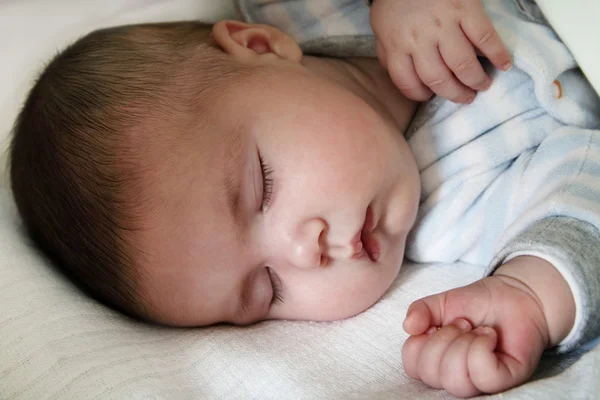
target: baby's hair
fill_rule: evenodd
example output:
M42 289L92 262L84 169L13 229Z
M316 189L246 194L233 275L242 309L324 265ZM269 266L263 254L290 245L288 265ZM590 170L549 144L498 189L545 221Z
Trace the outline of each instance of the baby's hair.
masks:
M140 200L136 195L141 183L136 181L138 174L130 169L139 152L128 136L136 128L149 124L157 124L175 114L187 111L193 102L201 100L203 91L228 73L226 55L216 48L211 38L211 26L195 22L171 23L124 26L95 31L82 38L54 57L41 74L31 90L15 123L10 151L10 182L18 210L31 237L56 263L61 270L95 298L128 314L148 318L149 313L139 287L141 273L134 265L135 246L130 237L139 228Z

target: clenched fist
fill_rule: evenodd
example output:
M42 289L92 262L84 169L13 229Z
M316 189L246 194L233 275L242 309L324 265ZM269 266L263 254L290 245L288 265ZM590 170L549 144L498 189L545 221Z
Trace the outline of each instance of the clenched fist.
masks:
M545 349L556 345L565 338L573 325L575 310L574 301L568 285L557 270L549 263L536 257L522 256L512 260L498 269L495 275L478 281L470 285L427 297L416 301L409 307L403 327L410 336L405 343L401 353L406 374L434 388L443 389L456 396L468 397L483 393L496 393L523 383L533 374Z

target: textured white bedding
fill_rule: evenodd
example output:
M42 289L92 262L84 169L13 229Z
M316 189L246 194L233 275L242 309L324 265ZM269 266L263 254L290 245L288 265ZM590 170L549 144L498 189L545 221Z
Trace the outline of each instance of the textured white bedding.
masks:
M366 312L352 319L331 323L287 322L278 321L259 324L248 328L216 327L201 329L169 329L136 323L86 298L57 272L31 245L23 234L9 192L0 187L0 399L44 399L233 398L412 399L443 399L448 395L407 379L401 365L400 350L406 336L401 327L406 308L416 298L478 279L483 269L467 265L405 265L398 279L382 301ZM37 0L5 1L0 2L0 150L6 145L10 126L32 78L45 60L66 42L96 27L133 22L198 18L213 20L232 13L231 5L225 1L205 0L49 1ZM539 379L497 398L600 399L600 347L582 356L578 353L546 359L537 375Z

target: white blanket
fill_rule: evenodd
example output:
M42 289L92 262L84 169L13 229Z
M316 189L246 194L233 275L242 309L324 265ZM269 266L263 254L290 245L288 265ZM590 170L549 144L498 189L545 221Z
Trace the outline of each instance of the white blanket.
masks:
M234 398L409 399L441 399L449 396L407 378L402 369L400 351L406 336L401 327L406 310L411 301L428 294L468 283L481 277L482 268L462 264L448 265L405 265L398 279L382 300L368 311L352 319L330 323L272 321L245 328L223 326L199 329L170 329L136 323L88 299L55 270L34 248L25 237L8 191L0 187L0 399L51 399ZM13 0L0 3L0 52L3 62L0 68L0 143L7 144L8 131L33 76L43 62L66 42L96 27L132 22L197 18L212 20L233 12L228 2L209 0L138 0L97 2ZM534 381L496 398L595 399L600 391L600 346L585 355L581 352L545 359Z

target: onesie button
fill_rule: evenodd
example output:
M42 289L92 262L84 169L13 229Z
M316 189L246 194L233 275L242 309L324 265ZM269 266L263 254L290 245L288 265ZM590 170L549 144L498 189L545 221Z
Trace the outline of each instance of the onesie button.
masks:
M554 97L558 99L562 98L563 93L562 86L559 80L556 80L552 83L554 83L554 87L553 94L554 92Z

